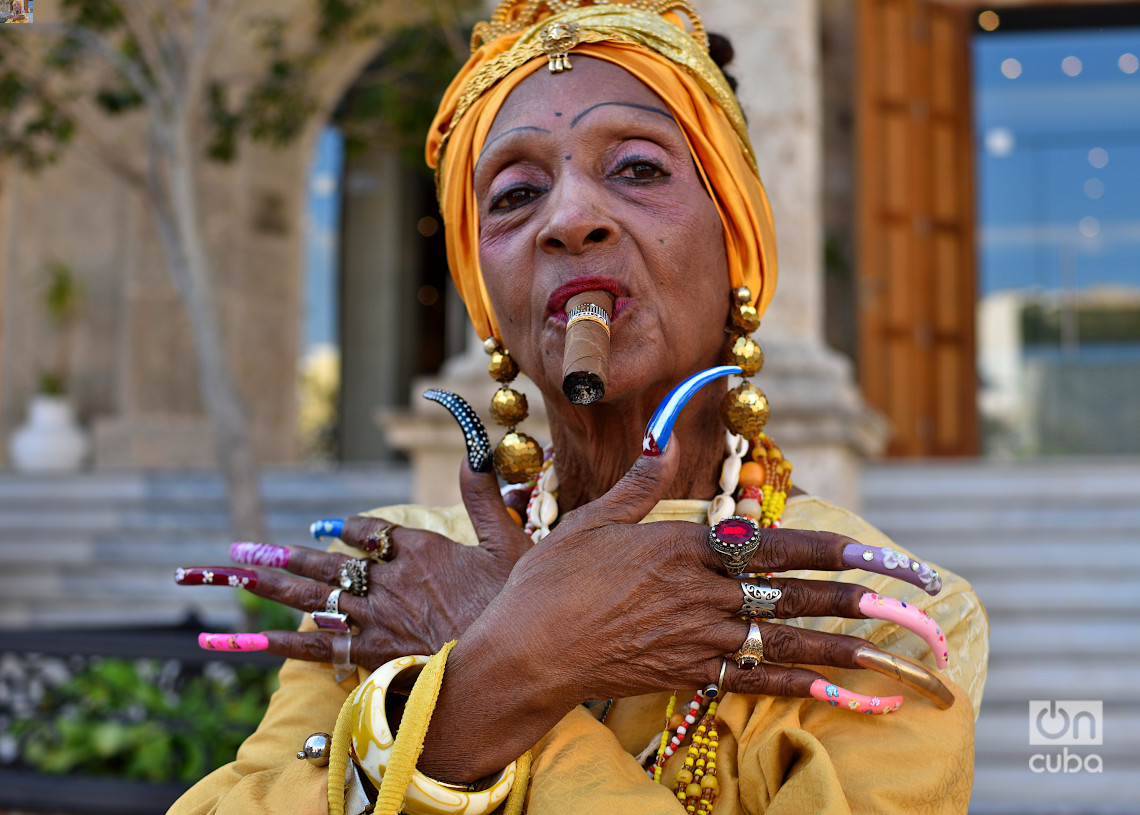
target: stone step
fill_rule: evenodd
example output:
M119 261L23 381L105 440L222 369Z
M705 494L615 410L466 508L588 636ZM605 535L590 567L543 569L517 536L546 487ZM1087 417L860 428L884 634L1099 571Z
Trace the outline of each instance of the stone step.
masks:
M998 705L1013 702L1027 703L1031 699L1095 699L1123 702L1135 698L1135 677L1140 671L1140 655L1132 653L1100 654L1094 660L1076 659L1046 651L1041 661L1034 663L1005 658L1002 654L991 650L983 707L992 703Z
M1086 460L1065 458L1013 464L984 460L936 461L869 463L862 470L862 491L866 502L886 503L938 502L953 498L982 503L1010 502L1038 505L1059 500L1068 503L1106 503L1140 496L1140 460L1132 458L1101 458Z
M1058 648L1062 659L1088 658L1106 654L1133 653L1140 654L1140 627L1131 619L1124 618L1120 615L1111 615L1091 626L1084 621L1067 618L1057 619L1053 617L1029 620L1003 619L991 621L990 640L991 656L998 659L1045 660L1056 659L1055 652Z
M1096 580L1075 580L1063 574L1023 581L1014 579L1007 575L985 573L972 576L967 570L963 576L970 580L992 618L1008 614L1035 615L1044 620L1062 614L1068 617L1075 615L1135 615L1140 612L1140 592L1135 574L1121 573L1105 573Z
M15 474L0 471L0 508L50 509L59 507L166 506L212 504L224 509L225 487L221 477L205 472L124 474L120 473L94 473L56 476ZM267 504L342 502L347 499L380 505L405 501L410 493L410 470L407 465L393 464L322 471L266 471L262 477L263 494Z
M969 811L970 815L1137 815L1137 792L1140 788L1140 770L1136 769L1136 760L1117 759L1115 763L1109 762L1102 773L1033 773L1028 766L1029 757L1034 753L1026 753L1024 760L1018 763L993 766L976 761L974 785ZM1084 755L1094 752L1092 748L1085 750L1070 748L1070 752L1079 752Z

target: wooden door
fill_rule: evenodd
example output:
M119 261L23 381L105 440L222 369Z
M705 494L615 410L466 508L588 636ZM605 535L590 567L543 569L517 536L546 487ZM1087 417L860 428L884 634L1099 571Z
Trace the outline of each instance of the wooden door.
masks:
M964 10L925 0L860 0L857 90L857 294L860 382L867 399L890 418L894 430L887 454L895 456L973 456L977 450L976 375L975 371L974 204L970 104L969 34L972 17Z

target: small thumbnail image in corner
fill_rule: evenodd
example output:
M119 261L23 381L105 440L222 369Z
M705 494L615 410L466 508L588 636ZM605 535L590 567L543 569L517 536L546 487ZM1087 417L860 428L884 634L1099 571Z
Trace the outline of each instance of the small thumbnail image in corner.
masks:
M25 23L29 24L33 22L33 0L0 0L0 24L20 24Z

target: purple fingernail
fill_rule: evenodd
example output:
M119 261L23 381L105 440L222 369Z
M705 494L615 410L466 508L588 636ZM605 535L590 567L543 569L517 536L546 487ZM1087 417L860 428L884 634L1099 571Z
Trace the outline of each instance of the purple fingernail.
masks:
M942 578L929 565L912 559L904 553L887 547L874 547L853 543L845 546L842 557L844 564L850 568L857 568L899 579L921 588L932 596L936 594L942 589Z
M258 579L257 573L251 570L231 567L190 567L186 568L178 568L175 573L175 582L181 585L207 585L226 586L247 589L251 589L257 585Z
M277 568L286 568L289 562L290 553L288 548L270 544L251 542L236 542L231 544L229 551L231 560L240 563Z

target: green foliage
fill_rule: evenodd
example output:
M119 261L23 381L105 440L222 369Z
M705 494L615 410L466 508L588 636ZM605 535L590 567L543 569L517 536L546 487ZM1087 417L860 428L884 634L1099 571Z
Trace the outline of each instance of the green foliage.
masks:
M44 304L47 314L56 326L65 326L76 316L83 296L83 288L81 283L67 265L60 261L53 259L42 268L46 284L44 290Z
M346 151L357 152L379 141L398 148L412 166L422 166L424 135L429 127L443 92L464 61L466 54L455 52L455 42L467 43L469 32L457 18L449 21L436 21L431 24L401 28L390 35L384 48L353 86L334 115L334 120L344 131Z
M1134 302L1123 300L1114 304L1091 302L1078 303L1071 307L1077 330L1074 339L1081 344L1108 344L1140 342L1140 307ZM1064 318L1061 306L1057 304L1027 303L1021 311L1022 338L1027 346L1060 345L1063 335L1062 325Z
M123 24L124 18L118 0L62 0L61 7L65 12L64 17L82 26L98 32L106 32L117 28Z
M239 745L257 725L277 684L276 672L247 665L225 666L218 672L209 671L173 682L160 681L165 665L153 660L98 659L72 678L47 691L36 714L13 721L11 731L21 746L21 761L50 775L77 772L152 781L173 780L193 781L233 758Z

